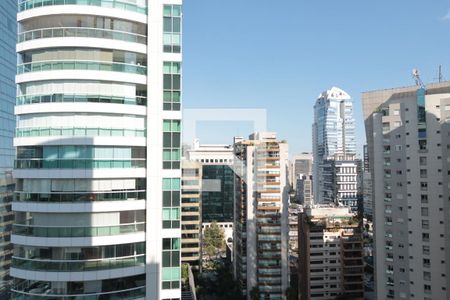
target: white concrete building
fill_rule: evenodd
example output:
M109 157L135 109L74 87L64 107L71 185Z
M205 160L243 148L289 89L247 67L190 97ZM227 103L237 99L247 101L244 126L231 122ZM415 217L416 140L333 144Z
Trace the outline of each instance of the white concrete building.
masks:
M355 154L335 154L322 162L321 169L322 176L321 180L320 191L323 203L334 203L337 205L351 207L354 212L358 211L362 195L361 186L361 161L357 159Z
M377 299L450 299L450 252L449 248L450 226L450 140L450 82L444 82L429 85L423 88L417 86L382 90L363 93L362 98L372 182L374 238L375 289Z
M299 216L299 299L334 300L340 296L344 299L364 299L364 285L363 279L364 275L362 233L361 224L349 207L322 206L307 207Z
M284 299L285 293L289 285L288 242L289 225L288 202L288 194L289 190L287 169L288 161L288 143L278 141L275 133L266 132L252 134L248 139L236 139L233 147L236 158L235 166L236 172L235 184L234 228L233 261L235 274L247 299L251 300L251 294L254 289L259 291L259 299Z
M13 299L27 297L76 298L165 299L180 299L180 231L181 83L181 0L101 0L95 1L73 0L25 0L20 2L17 18L19 23L16 114L18 122L14 143L17 153L14 175L17 180L16 197L13 206L16 216L12 237L14 252L11 274L16 280L13 292Z

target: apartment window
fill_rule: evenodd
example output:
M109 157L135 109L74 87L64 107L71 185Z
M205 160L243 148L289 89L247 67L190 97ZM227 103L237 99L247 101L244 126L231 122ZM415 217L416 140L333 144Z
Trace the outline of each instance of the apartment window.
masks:
M420 185L420 187L422 191L426 191L428 190L428 186L427 182L421 182Z
M180 228L180 178L163 178L163 228Z
M430 247L426 245L422 246L423 250L423 254L428 255L430 254Z
M430 294L431 292L431 285L425 284L424 287L424 293L426 294Z
M180 280L181 276L180 267L180 238L163 238L162 266L162 289L176 289L180 287Z
M421 195L421 203L428 203L428 195L422 194Z
M424 258L423 261L423 266L429 268L430 266L430 259L426 258Z
M419 162L421 166L423 166L427 164L427 158L425 157L419 157Z
M163 95L163 109L168 110L179 111L181 107L181 62L163 62L163 86L164 90Z
M429 212L428 208L424 207L422 207L421 210L421 215L424 216L428 216Z
M420 177L423 178L427 178L427 170L425 169L420 169Z
M163 123L163 169L180 169L181 149L181 120L164 120Z
M163 48L164 52L173 53L181 53L181 44L182 20L181 22L182 14L182 10L180 5L164 5L163 12Z
M422 240L425 242L429 242L429 233L422 233Z

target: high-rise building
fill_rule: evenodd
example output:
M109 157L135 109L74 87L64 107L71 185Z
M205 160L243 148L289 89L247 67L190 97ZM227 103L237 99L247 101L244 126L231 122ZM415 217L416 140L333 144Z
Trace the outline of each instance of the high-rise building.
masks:
M372 178L372 199L373 207L375 286L377 299L450 299L450 252L449 248L450 208L450 156L449 147L450 126L450 82L443 82L421 87L417 86L382 90L363 93L362 97L371 174Z
M12 177L12 172L14 160L14 155L13 140L15 128L14 106L15 102L15 72L16 67L15 63L16 59L15 48L17 32L16 19L17 5L17 1L13 0L0 1L0 14L2 21L0 24L0 42L2 46L0 49L0 64L1 68L0 81L0 188L0 298L6 300L11 281L9 274L9 269L11 264L12 252L12 246L10 242L11 229L13 221L13 214L11 208L11 204L13 196L14 184Z
M142 299L180 299L180 237L180 199L181 115L180 106L181 84L181 0L107 0L89 1L81 0L59 1L25 0L19 2L17 56L17 126L15 142L17 157L13 176L17 179L16 198L12 205L16 216L12 237L14 248L11 275L15 278L14 297L56 297Z
M194 161L184 160L182 162L182 191L181 198L182 202L181 219L182 236L181 243L181 261L184 263L188 263L194 267L199 268L201 263L201 232L202 228L201 211L202 175L202 163Z
M233 162L234 160L233 149L231 145L214 144L200 144L196 139L192 149L188 150L188 154L189 160L198 162L202 164L202 189L201 198L202 228L204 229L212 224L212 222L216 222L218 226L224 230L225 238L227 242L232 240L233 234L233 214L234 192L234 177Z
M294 156L293 161L293 169L292 174L293 178L292 180L295 191L295 201L300 204L305 205L312 204L313 200L313 189L312 185L313 180L312 176L313 166L313 157L312 153L306 153L306 152L299 155Z
M293 161L293 179L297 178L300 175L307 175L312 174L313 168L313 153L304 152L302 153L294 156Z
M370 169L370 164L367 145L364 145L363 152L364 156L363 173L363 213L364 217L370 219L368 220L372 221L373 214L372 191L372 181Z
M344 299L364 299L364 276L363 253L363 244L361 226L356 214L347 207L315 206L306 208L299 216L299 299L312 299L329 300L336 299L340 296Z
M353 117L353 101L347 93L339 88L334 87L320 94L314 106L313 141L313 157L314 161L313 168L313 177L314 203L325 203L323 192L323 170L322 165L323 161L336 154L356 154L355 129L355 121Z
M288 149L287 143L278 141L275 133L263 132L253 134L246 140L240 138L235 140L233 148L236 156L235 190L236 196L235 202L233 255L234 273L248 299L255 292L261 299L282 299L288 286L288 194L289 190L287 181Z
M334 203L338 205L347 206L351 207L353 211L363 210L360 206L362 203L361 178L362 172L361 165L361 161L357 159L355 154L337 154L337 153L323 160L321 167L322 179L321 190L320 190L322 197L324 203Z

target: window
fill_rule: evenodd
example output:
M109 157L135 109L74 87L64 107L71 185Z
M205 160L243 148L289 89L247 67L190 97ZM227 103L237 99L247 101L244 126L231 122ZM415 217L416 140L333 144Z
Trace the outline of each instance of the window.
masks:
M163 48L164 52L175 53L181 53L181 27L182 23L181 20L182 16L181 5L164 5L163 18Z
M424 216L428 216L429 213L428 208L422 207L421 210L421 215Z
M425 157L419 157L419 162L421 166L423 166L427 165L427 158Z
M163 228L180 228L180 178L163 178Z
M421 203L428 203L428 195L426 195L422 194L421 197Z
M163 97L163 110L170 110L179 111L181 107L181 62L164 62L163 67L163 90L164 88Z
M181 275L180 270L180 238L163 238L162 263L162 289L176 289L180 287L180 279Z
M420 169L420 177L423 178L427 178L427 170L425 169Z
M420 187L422 191L426 191L428 190L428 186L427 182L421 182L420 185Z
M163 123L163 169L180 169L181 151L181 120L164 120Z

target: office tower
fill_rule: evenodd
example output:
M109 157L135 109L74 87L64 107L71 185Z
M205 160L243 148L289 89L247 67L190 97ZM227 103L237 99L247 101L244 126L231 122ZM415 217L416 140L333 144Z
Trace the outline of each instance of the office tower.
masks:
M212 222L216 222L218 226L224 230L225 238L227 242L232 241L233 233L233 208L234 190L233 149L231 145L213 144L201 144L196 139L192 149L188 150L188 154L189 160L202 163L202 189L201 200L202 226L203 230L211 225Z
M364 217L372 221L373 213L372 209L373 205L372 200L372 181L370 169L370 165L367 145L364 145L363 152L364 157L363 172L363 211Z
M312 204L313 198L312 176L313 164L313 158L312 153L308 153L304 152L299 155L294 156L293 161L293 168L292 177L293 187L295 191L295 202L304 205Z
M294 156L293 161L293 179L297 178L300 175L307 175L312 174L313 168L313 153L304 152L302 153Z
M91 298L180 299L180 220L166 220L167 211L180 210L181 95L181 0L56 1L26 0L19 3L19 21L16 113L18 121L15 142L17 157L14 173L17 182L17 198L13 205L16 216L12 237L14 252L11 274L15 278L14 297L40 296L47 298L55 296Z
M202 164L194 161L182 160L182 171L181 216L181 232L182 236L181 243L181 261L184 263L188 263L194 267L199 268L201 263L201 204L202 182Z
M361 224L349 207L315 206L306 209L299 215L299 299L325 299L329 300L336 299L340 296L344 299L364 299L364 284L363 279L364 273Z
M373 199L375 286L377 299L450 299L450 259L449 242L450 170L449 143L450 129L448 125L450 120L450 82L443 82L422 87L418 86L388 89L363 93L362 98L372 182Z
M249 139L236 138L233 147L236 158L235 189L236 196L235 203L233 251L234 258L233 262L235 276L240 283L244 294L249 300L251 294L257 293L260 299L283 299L288 283L288 186L287 181L288 147L287 143L278 141L275 133L267 132L261 132L250 135Z
M320 94L314 106L313 141L313 157L314 161L313 168L313 190L315 203L325 203L323 192L323 170L322 165L323 161L336 154L356 154L355 131L355 121L353 117L353 102L349 95L339 88L334 87Z
M339 154L337 153L323 160L321 167L322 179L321 192L324 203L335 203L339 205L347 206L351 207L353 211L357 212L361 203L361 174L361 161L356 158L355 154Z
M11 209L14 187L14 183L12 179L12 172L14 160L14 154L13 141L15 126L14 108L15 98L15 64L16 22L17 2L13 0L0 1L0 14L2 21L0 24L0 42L2 46L0 49L0 63L1 67L0 82L0 188L0 298L6 298L11 282L9 275L12 253L12 246L10 242L11 228L13 221L13 214Z

